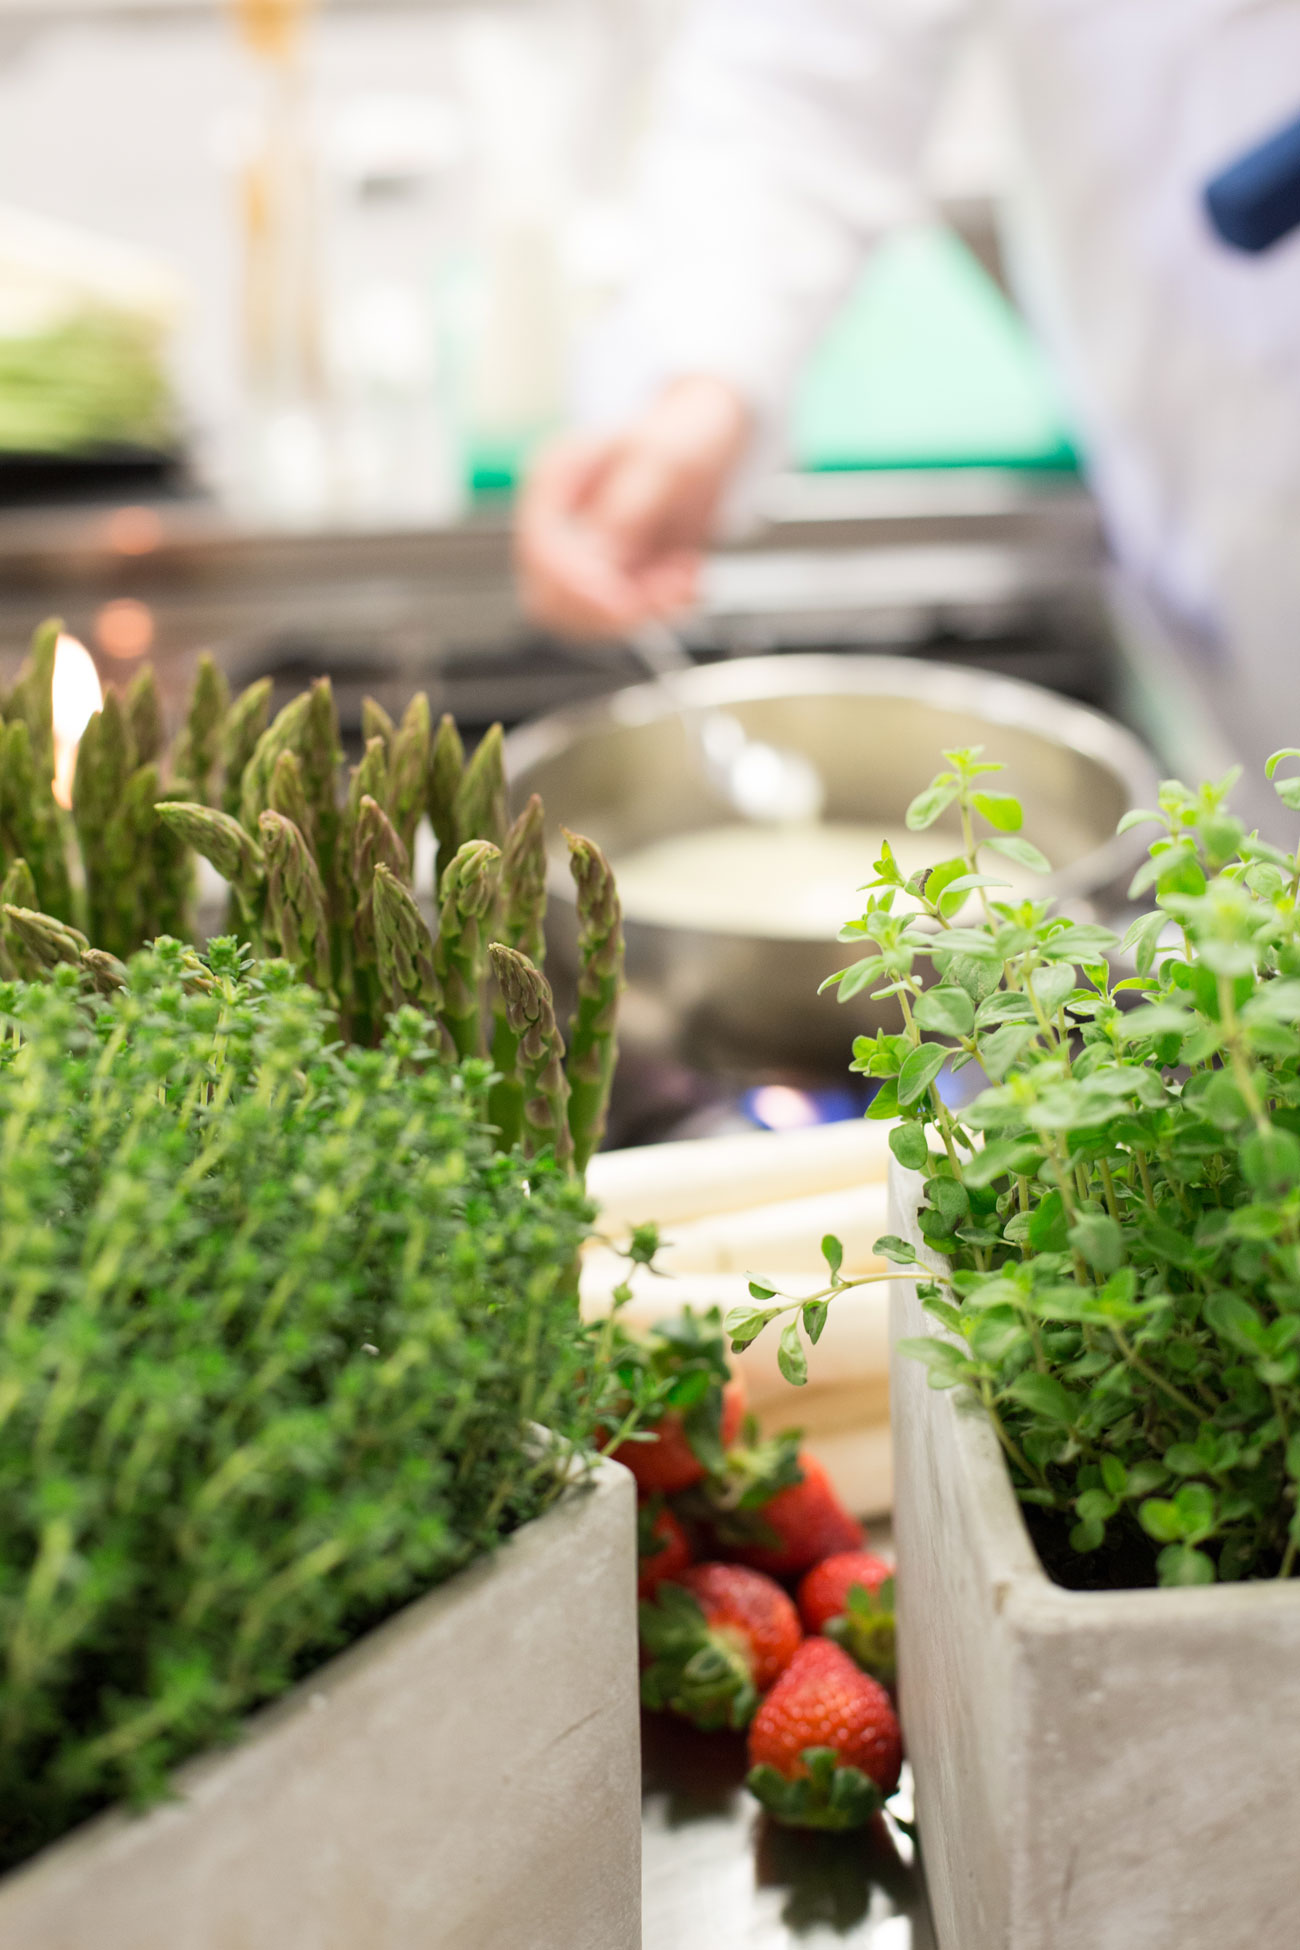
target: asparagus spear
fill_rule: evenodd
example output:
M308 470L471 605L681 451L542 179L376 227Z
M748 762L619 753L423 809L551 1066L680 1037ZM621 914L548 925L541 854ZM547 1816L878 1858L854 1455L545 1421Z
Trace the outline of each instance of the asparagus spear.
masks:
M149 885L152 897L142 917L142 933L146 939L165 935L188 941L195 932L194 913L197 879L193 854L178 832L155 820L148 832L146 841L150 857ZM186 794L193 789L188 780L176 780L171 789Z
M312 813L312 843L326 895L329 916L341 920L347 908L343 890L349 862L339 855L340 824L337 793L342 754L333 690L329 678L319 678L312 684L299 752L305 796Z
M214 780L221 752L223 728L229 716L229 690L225 677L209 654L200 657L188 708L185 727L175 753L173 767L175 780L185 782L192 799L207 804L214 804Z
M593 842L564 829L570 852L570 866L576 884L579 925L579 970L576 1008L570 1020L568 1078L572 1093L569 1110L577 1169L582 1172L603 1139L617 1052L616 1030L619 997L623 988L624 948L621 911L613 874L602 851Z
M263 678L248 686L232 704L226 714L220 731L219 748L224 777L221 805L226 815L238 816L241 806L244 773L261 738L266 730L273 684L271 678Z
M362 740L367 746L374 737L382 740L386 756L391 752L393 740L396 734L396 728L391 717L382 705L372 697L366 696L362 703Z
M546 903L546 864L543 805L536 793L510 829L503 855L500 930L504 944L523 953L537 967L543 963L545 951L543 925ZM494 984L492 1060L499 1077L489 1096L489 1118L499 1131L502 1148L510 1149L523 1138L525 1094L518 1068L518 1041L498 985Z
M390 764L386 806L391 819L409 854L413 854L416 828L424 806L432 740L430 711L427 697L421 692L413 697L389 746Z
M261 734L243 771L238 816L248 832L255 832L260 813L268 808L271 781L277 759L283 751L290 750L301 753L311 702L310 692L300 694L287 704Z
M34 979L40 972L39 965L26 949L17 933L3 918L3 911L11 906L20 909L37 909L39 905L34 880L25 860L17 858L9 867L0 890L0 975L5 979Z
M427 790L427 808L437 844L437 871L442 875L458 848L455 807L464 772L464 750L454 719L446 713L440 720L430 756Z
M379 983L390 1012L408 1004L428 1015L437 1015L442 995L435 971L434 940L413 896L386 864L379 862L374 871L373 899Z
M93 949L85 949L81 956L82 965L98 993L109 996L127 987L129 980L129 972L124 963L104 951Z
M42 968L52 968L63 962L80 964L82 954L88 946L85 936L75 929L43 913L7 903L2 909L5 923L14 930L22 944Z
M460 1057L483 1054L481 994L486 966L486 944L484 920L494 909L499 885L501 854L497 847L485 841L470 841L461 847L443 873L440 892L440 912L435 965L443 996L442 1018Z
M493 725L483 737L466 767L456 795L454 812L457 845L462 846L471 840L484 840L499 848L504 846L507 828L507 808L502 725Z
M345 834L350 859L362 797L369 796L382 805L387 801L389 772L387 750L382 738L376 735L367 740L361 763L351 770L345 820Z
M139 671L129 687L126 696L126 709L131 731L131 740L137 764L144 764L159 759L165 744L165 733L161 698L152 664L146 664Z
M525 1094L525 1146L530 1154L549 1144L558 1162L572 1165L574 1152L568 1114L569 1087L564 1070L562 1040L557 1026L550 987L544 977L524 955L502 944L492 943L489 952L496 977L505 1000L511 1027L518 1039Z
M54 775L53 708L52 694L53 673L58 641L63 629L62 620L56 618L46 620L37 628L13 689L5 703L3 715L7 721L25 723L30 734L32 761L38 777L49 783Z
M155 805L157 820L174 832L183 843L209 860L219 874L230 884L248 933L258 937L265 876L265 862L261 849L235 818L223 812L195 802L164 801Z
M0 728L0 868L20 857L26 861L37 890L37 905L59 918L72 919L73 901L64 843L64 821L33 747L31 728L26 720L17 718Z
M158 796L156 767L137 768L129 719L117 693L109 690L102 709L87 725L79 748L73 791L73 813L79 836L85 873L87 925L97 946L124 957L140 945L141 918L145 906L143 881L151 873L148 840L153 821L152 807Z
M379 803L367 793L360 798L352 848L352 884L355 900L354 940L358 968L371 968L376 960L374 909L374 884L376 868L382 863L402 882L409 880L409 858L399 836Z
M314 820L304 787L301 764L296 753L286 749L277 757L270 781L268 794L269 808L294 823L310 846L314 837Z
M283 957L294 964L324 991L330 986L329 934L324 888L314 856L301 830L292 820L269 808L259 816L259 831L266 868L266 926Z
M35 883L26 861L21 857L14 860L7 869L0 890L0 904L36 909L38 905Z

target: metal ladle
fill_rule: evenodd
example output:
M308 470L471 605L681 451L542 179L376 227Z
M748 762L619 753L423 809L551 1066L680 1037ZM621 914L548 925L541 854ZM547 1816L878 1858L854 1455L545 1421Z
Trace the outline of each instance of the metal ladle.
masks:
M823 782L814 764L804 755L751 738L737 717L728 712L679 705L673 698L674 709L688 737L698 747L710 785L745 821L778 825L816 822L822 815L826 796ZM670 698L672 686L662 681L696 666L677 632L660 620L641 625L628 639L629 646Z

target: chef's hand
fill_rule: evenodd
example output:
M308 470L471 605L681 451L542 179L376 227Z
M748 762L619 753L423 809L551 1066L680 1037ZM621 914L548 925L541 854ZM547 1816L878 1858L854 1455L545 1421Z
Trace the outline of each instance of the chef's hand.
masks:
M574 636L624 635L647 620L684 611L695 601L700 565L730 476L741 457L750 433L749 412L734 390L720 379L702 375L673 381L632 425L611 434L566 436L542 451L520 498L515 553L524 605L536 621Z

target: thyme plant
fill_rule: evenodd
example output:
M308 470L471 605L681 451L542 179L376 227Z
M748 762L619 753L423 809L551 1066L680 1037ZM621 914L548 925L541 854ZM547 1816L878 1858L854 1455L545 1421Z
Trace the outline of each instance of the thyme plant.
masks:
M855 1041L853 1069L880 1081L869 1115L893 1120L893 1156L919 1175L922 1256L894 1237L878 1248L910 1276L945 1333L903 1344L928 1366L931 1386L972 1388L988 1413L1051 1569L1068 1582L1191 1584L1295 1574L1300 1519L1300 857L1247 832L1229 808L1230 785L1163 785L1156 810L1131 812L1120 826L1158 829L1130 894L1155 898L1122 940L1007 886L1002 863L1041 873L1048 863L1022 835L1020 803L988 785L999 768L972 750L946 753L947 767L910 806L907 826L924 831L946 814L960 828L960 846L927 871L905 879L886 844L862 914L840 936L868 951L833 979L842 1001L865 991L897 1002L898 1028ZM727 1325L737 1349L783 1319L781 1362L791 1381L805 1378L804 1335L815 1342L843 1278L838 1242L827 1239L828 1286L799 1300L758 1279ZM944 1101L940 1074L978 1062L988 1084L959 1111ZM1277 776L1291 750L1268 761L1282 803L1300 812L1300 776Z
M563 1473L534 1437L537 1422L585 1447L624 1385L608 1372L612 1327L580 1324L573 1266L591 1214L577 1181L548 1159L500 1153L488 1122L489 1063L447 1064L434 1020L401 1008L374 1049L340 1045L327 1004L282 962L258 963L232 940L215 941L206 960L166 939L128 964L57 965L46 980L0 982L0 1727L0 1864L12 1864L110 1799L156 1797L176 1760L229 1734L240 1717L397 1606L446 1577L559 1494Z

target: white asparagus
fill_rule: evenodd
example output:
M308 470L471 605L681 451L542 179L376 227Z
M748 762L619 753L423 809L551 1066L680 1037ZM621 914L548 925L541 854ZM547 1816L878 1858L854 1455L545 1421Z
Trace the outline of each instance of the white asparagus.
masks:
M667 1225L658 1264L672 1274L743 1273L765 1276L798 1275L813 1279L825 1268L820 1244L828 1233L838 1238L844 1250L845 1274L874 1271L880 1263L873 1250L887 1223L886 1186L859 1184L848 1189L736 1211L722 1211L689 1223ZM592 1247L591 1257L618 1256L609 1248Z
M821 1339L815 1348L808 1348L810 1388L835 1387L854 1382L884 1380L889 1368L888 1282L881 1282L841 1294L832 1301ZM700 1313L717 1306L725 1316L731 1308L751 1303L746 1279L736 1275L699 1275L682 1278L657 1279L638 1268L630 1280L634 1297L621 1316L628 1328L643 1331L687 1308ZM767 1329L742 1355L732 1357L744 1375L755 1404L779 1397L787 1401L790 1420L799 1420L799 1398L780 1375L776 1361L778 1329ZM609 1309L613 1284L628 1273L626 1262L619 1262L621 1271L612 1282L605 1267L583 1264L581 1283L582 1310L588 1318L598 1317Z
M758 1132L707 1139L681 1141L599 1154L590 1162L586 1182L607 1230L655 1219L666 1226L708 1215L790 1201L866 1183L884 1183L888 1167L888 1123L860 1119L785 1133Z

